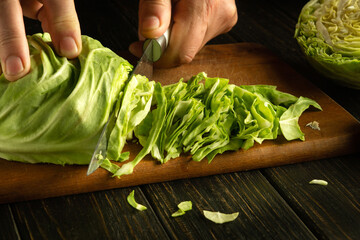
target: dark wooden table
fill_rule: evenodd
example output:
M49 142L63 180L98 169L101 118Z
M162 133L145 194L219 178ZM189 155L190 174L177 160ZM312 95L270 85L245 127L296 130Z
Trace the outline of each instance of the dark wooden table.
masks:
M5 204L0 205L0 239L199 239L360 239L360 154L353 155L270 168L160 183L53 198ZM245 42L254 42L262 44L271 50L296 70L314 83L358 119L360 119L360 98L359 91L338 87L319 75L307 64L293 36L296 22L301 9L307 1L239 0L237 4L239 19L232 31L213 40L209 44ZM83 33L99 40L106 46L116 51L126 51L129 44L137 39L137 1L105 0L101 1L77 0L76 5ZM221 225L213 223L205 219L202 214L203 209L229 213L239 211L239 217L233 222ZM170 216L177 208L178 202L189 200L193 202L193 210L181 217L174 218ZM126 196L134 189L137 201L149 207L145 212L136 211L126 201ZM31 34L41 31L39 23L26 19L27 33ZM308 181L314 178L326 179L329 183L327 187L310 185Z

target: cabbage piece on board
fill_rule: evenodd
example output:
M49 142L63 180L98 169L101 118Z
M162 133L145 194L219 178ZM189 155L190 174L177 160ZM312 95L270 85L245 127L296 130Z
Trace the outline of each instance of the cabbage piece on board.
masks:
M136 75L131 78L124 89L119 110L116 111L118 115L115 117L117 117L115 125L110 134L108 145L107 154L108 158L113 160L117 160L121 159L122 151L125 144L127 140L132 139L133 133L134 128L142 122L149 112L152 102L154 87L154 81L150 81L145 77L140 75Z
M82 36L83 49L79 57L74 60L69 60L56 54L52 48L50 34L36 34L28 37L31 59L31 70L29 74L15 82L8 82L2 74L0 77L0 157L5 159L31 163L45 162L59 164L88 164L103 126L107 120L132 67L128 62L117 55L109 49L104 47L98 41L86 36Z

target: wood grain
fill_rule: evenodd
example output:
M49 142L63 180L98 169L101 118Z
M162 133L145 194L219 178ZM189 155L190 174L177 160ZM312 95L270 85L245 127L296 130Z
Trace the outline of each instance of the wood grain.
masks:
M235 239L263 239L262 235L271 236L270 230L280 227L277 222L267 221L268 216L261 211L269 213L271 209L264 208L265 203L259 200L263 196L270 201L280 194L284 201L272 200L277 213L281 217L283 205L287 214L289 205L318 239L346 239L345 234L353 239L360 239L357 216L354 208L360 199L358 182L348 180L360 175L358 171L360 160L359 154L348 156L251 171L251 177L245 172L166 182L140 186L154 211L145 219L142 212L135 212L122 201L129 192L127 188L103 191L93 193L0 205L0 239L30 239L34 236L38 239L81 239L93 235L92 239L119 238L119 231L122 238L141 239L148 239L147 235L141 235L143 223L147 226L147 221L154 221L152 214L156 214L171 239L182 239L202 232L207 237L213 233L208 239L224 239L224 236L240 236ZM212 40L211 44L242 42L258 42L275 52L283 60L307 79L314 83L360 121L360 95L357 91L336 86L318 74L308 65L293 36L294 27L302 6L306 4L308 0L290 1L260 0L242 0L237 2L239 20L233 30ZM138 1L116 0L95 1L91 0L75 0L82 32L99 40L106 46L118 51L127 49L131 42L137 40ZM231 212L235 209L255 210L262 219L250 218L253 222L236 223L237 227L225 225L203 225L206 221L196 210L206 206ZM325 177L330 176L343 185L339 191L335 187L323 189L322 186L311 186L300 184L301 180L307 180L306 176L317 176ZM177 201L189 197L197 203L193 211L177 219L162 217L176 208ZM42 32L40 23L25 18L27 34ZM125 228L118 222L118 217L110 212L126 215L127 219L137 223ZM300 233L295 227L288 227L289 233L281 233L271 239L288 239L292 232ZM94 222L101 222L100 215L115 219L106 219L107 223L114 223L114 228L108 231L108 227ZM341 197L351 196L351 200L340 200L341 204L337 204L336 192L343 191ZM268 181L266 188L259 187L256 180L263 178L263 173ZM309 188L313 190L304 198L302 188ZM140 202L145 200L136 187L136 196ZM270 189L272 184L277 192L258 192ZM64 225L59 224L59 232L54 222L66 221ZM179 233L174 227L185 229L185 234ZM161 233L158 239L167 239ZM245 185L245 189L232 188ZM95 200L99 204L89 204ZM155 230L159 223L156 219ZM256 223L265 224L258 227ZM328 192L321 197L323 191ZM269 219L277 219L270 215ZM157 236L150 232L149 236ZM49 221L52 226L47 228ZM83 213L89 211L89 216ZM300 239L296 236L290 239ZM238 180L241 184L235 185ZM266 183L260 180L261 185ZM255 235L250 235L253 230Z
M314 161L310 164L306 163L297 164L296 166L292 165L261 170L266 177L296 213L319 239L357 239L360 234L360 229L356 226L360 221L360 206L359 202L360 196L359 186L360 178L360 165L358 162L360 158L359 154L355 157L342 157L342 159L334 158L327 161ZM328 182L328 186L314 185L308 183L313 179L322 179Z
M1 206L0 204L0 217L0 239L20 239L17 227L15 222L13 216L11 209L9 205L2 204Z
M229 78L231 83L238 84L270 84L278 86L278 89L299 96L304 96L314 99L323 107L323 112L311 110L304 113L300 120L300 125L306 137L306 142L296 141L288 142L281 138L275 141L269 141L245 151L230 152L217 156L210 165L205 160L199 163L191 161L188 156L182 156L163 165L158 164L148 156L136 167L133 174L119 179L114 179L104 170L100 169L90 176L86 176L86 166L59 166L48 164L39 164L35 165L4 161L0 160L0 203L43 198L115 188L186 178L275 166L342 155L358 151L358 142L360 131L360 125L358 121L320 90L262 46L257 44L243 43L242 44L210 45L204 48L192 63L171 69L162 69L154 72L154 80L166 84L178 81L182 77L187 78L204 70L210 76L217 76ZM306 123L314 120L320 122L321 132L305 127ZM132 159L139 150L139 146L130 143L125 150L130 150Z
M279 235L284 239L316 239L312 233L298 217L260 172L256 171L248 171L232 174L223 174L214 176L210 178L200 178L190 179L161 183L161 187L156 184L149 184L142 186L144 192L151 205L156 206L157 213L162 222L168 223L164 227L172 239L273 239L277 239ZM239 216L232 222L222 225L213 223L205 218L203 214L202 210L217 211L225 213L230 213L239 212ZM171 214L177 210L177 204L183 201L191 201L193 205L193 209L181 217L171 218Z
M131 207L127 202L126 198L131 190L126 188L103 192L99 192L88 194L81 194L70 196L65 200L62 198L51 198L42 200L17 203L13 204L14 218L18 225L18 230L23 239L168 239L167 233L164 230L159 220L139 188L134 188L136 201L147 206L147 210L141 212Z

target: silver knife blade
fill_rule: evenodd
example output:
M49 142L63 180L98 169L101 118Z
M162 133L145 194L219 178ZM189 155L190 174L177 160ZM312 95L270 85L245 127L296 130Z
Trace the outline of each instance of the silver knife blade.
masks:
M170 36L170 27L163 35L156 39L147 39L144 44L143 54L132 73L130 75L127 81L128 81L135 75L139 74L145 76L149 79L151 79L153 74L153 62L157 61L165 50L167 48ZM115 112L114 111L110 114L109 118L103 128L91 159L90 163L88 167L87 174L88 175L92 174L99 166L98 160L106 158L107 154L107 150L108 140L107 138L109 130L109 124L111 120L114 116ZM117 118L118 115L118 111L114 117Z
M107 143L107 139L106 137L109 123L114 114L114 110L109 117L109 118L103 128L93 154L89 166L88 165L87 175L89 175L95 171L100 166L98 162L98 160L103 159L101 158L106 158Z
M169 38L169 30L167 30L164 35L156 39L149 39L145 42L143 54L127 81L128 81L135 75L139 74L145 76L149 79L151 79L153 74L153 62L158 60L167 47ZM95 170L99 168L98 160L106 158L107 154L107 147L108 141L107 137L109 130L109 122L115 115L114 111L110 114L109 118L103 128L91 159L90 163L88 167L87 174L88 175L92 174ZM115 117L117 117L118 113L116 113Z
M98 160L106 158L107 154L107 145L108 141L107 136L108 131L109 123L115 113L114 111L110 114L109 118L103 128L96 146L89 165L88 167L87 174L88 175L92 174L99 166ZM142 56L138 62L135 68L130 75L127 81L128 81L135 75L139 74L144 75L149 78L151 78L153 73L153 63L149 56L152 56L153 46L155 40L151 39ZM116 114L116 118L117 116L119 114Z

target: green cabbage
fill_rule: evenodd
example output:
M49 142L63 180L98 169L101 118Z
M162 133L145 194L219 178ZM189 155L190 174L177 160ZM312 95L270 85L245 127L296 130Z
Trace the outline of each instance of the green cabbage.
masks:
M187 211L193 210L192 209L192 202L190 201L184 201L178 204L178 210L171 215L172 217L176 217L184 215L186 212Z
M28 37L28 41L31 55L31 72L21 79L15 82L8 82L2 74L0 77L0 157L5 159L33 163L45 162L59 164L88 164L90 160L102 128L106 122L115 104L132 68L130 64L109 49L102 46L98 41L86 36L82 36L83 49L78 59L74 60L69 60L56 54L51 47L49 34L37 34Z
M132 190L128 196L127 199L128 203L134 208L140 211L148 210L147 209L147 207L143 205L136 202L134 194L135 194L135 190Z
M151 107L154 88L154 81L149 81L145 76L137 75L133 76L127 84L123 92L121 104L119 105L120 111L116 110L118 113L115 125L110 134L108 146L107 153L108 158L112 159L117 160L121 158L121 152L128 139L132 139L133 131L136 126L140 124L147 115Z
M206 73L199 73L186 83L181 80L174 84L163 86L157 83L154 90L154 106L144 119L133 130L143 148L134 160L128 162L120 167L116 166L110 167L106 163L105 168L118 177L132 173L136 165L149 153L161 163L165 163L171 159L178 157L183 153L189 153L194 161L200 161L206 158L210 163L216 155L226 151L245 150L253 146L256 142L260 144L265 140L273 140L282 134L288 141L296 139L305 140L304 136L298 123L299 117L308 107L312 106L321 110L321 106L313 100L305 97L298 97L276 90L276 86L262 85L249 85L237 86L229 83L229 79L207 77Z
M221 224L234 221L238 216L239 214L239 212L235 212L231 214L227 214L219 212L215 212L211 211L203 210L203 213L205 217L215 223L220 224Z
M298 97L276 90L276 86L260 85L251 85L237 86L229 83L229 79L207 77L206 73L199 73L186 82L182 80L170 85L164 86L137 74L128 79L132 66L109 49L104 47L98 41L82 35L83 49L78 59L70 60L56 55L51 46L49 34L38 34L28 37L31 56L31 72L17 82L8 82L2 74L0 77L0 157L5 159L33 163L78 164L88 164L90 160L103 127L109 118L108 145L106 158L100 155L98 162L100 166L119 177L133 172L134 168L146 155L151 154L154 159L164 163L185 153L189 153L194 161L200 161L206 158L210 163L216 155L231 150L248 149L256 143L260 144L265 140L272 140L282 135L288 140L305 139L297 122L301 114L310 106L321 109L315 101L304 97ZM129 159L130 152L123 152L124 145L130 138L142 144L142 150L131 160L119 166L111 161L125 161Z
M299 17L295 32L295 37L309 61L319 72L343 85L354 88L360 89L360 1L356 0L310 0L303 8Z

